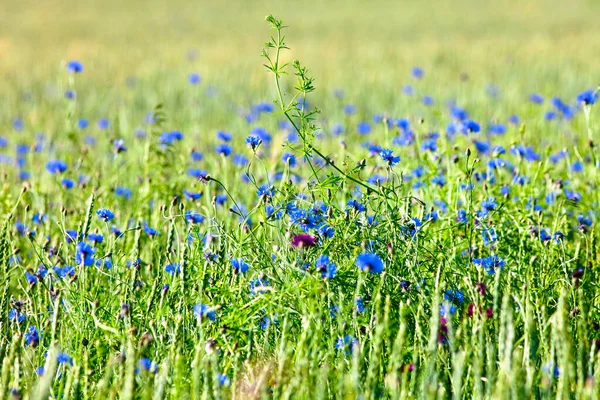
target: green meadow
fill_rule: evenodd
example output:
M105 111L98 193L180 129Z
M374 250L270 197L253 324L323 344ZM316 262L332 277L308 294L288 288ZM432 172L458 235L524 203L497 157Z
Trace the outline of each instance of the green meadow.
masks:
M593 1L518 0L288 1L27 1L0 3L0 399L405 399L597 399L600 395L599 208L599 124L600 3Z

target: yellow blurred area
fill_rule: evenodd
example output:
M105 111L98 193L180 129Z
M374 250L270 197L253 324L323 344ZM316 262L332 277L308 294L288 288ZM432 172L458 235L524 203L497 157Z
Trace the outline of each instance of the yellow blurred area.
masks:
M600 13L600 0L501 0L497 1L471 0L405 0L251 1L117 0L95 1L62 0L12 1L4 0L0 6L0 70L9 75L54 73L62 61L74 58L84 62L87 73L105 73L114 76L148 73L158 68L167 69L181 64L189 52L199 54L194 65L204 73L214 74L245 70L249 66L260 66L259 52L269 32L264 16L271 13L290 26L288 43L293 49L292 57L300 59L320 76L333 77L341 69L379 81L393 75L396 68L423 63L428 67L443 64L447 72L455 74L466 68L484 68L493 70L514 61L527 65L554 64L590 74L600 51L600 37L597 33Z

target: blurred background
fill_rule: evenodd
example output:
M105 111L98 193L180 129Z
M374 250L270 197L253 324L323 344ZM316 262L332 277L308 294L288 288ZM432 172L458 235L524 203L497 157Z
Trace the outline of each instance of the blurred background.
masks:
M539 82L547 79L567 83L574 79L592 80L596 77L600 48L600 1L594 0L361 0L250 1L244 0L211 1L203 0L108 0L100 1L78 0L3 0L0 4L0 70L5 78L24 80L56 74L65 60L78 59L86 65L86 74L111 80L162 73L180 69L200 72L204 77L223 78L251 82L265 75L259 53L269 31L263 17L271 13L288 24L288 43L292 50L290 57L300 59L325 86L334 86L355 78L380 85L395 84L416 64L443 79L455 79L461 72L484 82L510 80L517 67L522 80L533 79Z

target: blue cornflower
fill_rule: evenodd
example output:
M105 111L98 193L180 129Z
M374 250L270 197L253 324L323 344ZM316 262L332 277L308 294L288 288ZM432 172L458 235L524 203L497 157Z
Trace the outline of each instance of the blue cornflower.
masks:
M258 188L256 193L261 199L266 200L270 199L275 196L275 189L274 187L267 184L263 184L265 185L262 185Z
M36 275L32 274L28 271L26 271L25 274L26 279L31 285L35 285L38 281L38 279Z
M269 204L268 203L265 207L265 214L268 220L269 219L274 220L278 220L282 218L283 216L283 211L280 209L276 209L273 205Z
M371 273L381 273L384 269L384 263L382 259L376 254L372 253L362 253L357 257L355 261L355 265L364 271Z
M353 104L346 104L343 109L344 113L348 115L351 115L355 113L356 111L356 106Z
M77 245L75 260L76 264L80 265L89 266L93 265L95 261L93 256L97 250L85 242L79 242Z
M228 132L224 131L218 131L216 135L219 140L226 142L228 142L232 140L232 134Z
M114 217L114 213L108 209L104 208L99 208L96 213L99 218L106 222L107 222L111 221Z
M150 372L156 374L158 371L158 365L154 362L152 361L148 358L143 358L139 360L138 365L139 367L135 370L138 374L142 371Z
M71 243L75 241L79 235L76 230L72 229L68 229L64 231L67 235L66 234L67 243Z
M84 68L83 64L80 61L74 60L68 62L66 68L68 72L73 73L78 73L82 72Z
M24 124L22 119L17 117L15 118L14 118L12 122L13 128L17 131L22 131L23 127L24 129Z
M422 225L422 221L415 217L409 220L406 224L400 227L401 230L405 236L412 238L416 238L419 229Z
M144 232L151 237L153 237L157 235L158 233L158 231L154 228L147 225L147 223L145 223L144 226Z
M282 160L283 162L291 167L294 167L296 164L296 160L295 156L291 153L285 153L284 155L283 153Z
M569 189L564 188L564 193L567 199L573 201L577 202L581 200L582 198L582 194L578 192L569 190Z
M188 76L188 80L190 84L195 85L199 84L201 81L201 76L197 73L190 73Z
M480 131L480 125L476 122L472 120L467 120L462 122L462 132L466 134L467 133L476 133Z
M59 352L57 356L57 362L60 364L66 364L73 365L73 361L71 356L65 353L61 352Z
M434 222L438 220L439 218L439 213L436 211L434 210L429 213L428 213L424 216L425 220Z
M426 151L435 152L438 150L438 146L436 140L430 139L428 139L423 142L421 147L422 151Z
M537 104L541 104L544 102L544 98L542 95L538 94L531 94L529 98L529 100L533 103Z
M365 311L364 298L362 297L358 297L355 301L355 305L357 314L360 314L364 312Z
M444 298L445 300L455 304L462 304L465 300L465 296L463 292L459 290L446 290L444 293Z
M451 140L453 140L454 136L458 130L457 127L456 123L452 123L447 124L445 131L447 135L447 137Z
M193 306L193 312L197 319L201 320L207 317L210 321L214 321L216 318L216 314L215 310L207 305L203 304L197 304Z
M96 243L102 243L104 239L104 236L101 234L95 233L92 233L88 234L88 239L93 242Z
M242 274L248 271L249 267L249 265L241 258L234 258L231 260L231 264L233 268L235 273L242 273Z
M113 147L115 152L117 153L126 152L127 150L127 148L123 139L117 139L113 141Z
M357 132L362 135L365 135L370 133L372 129L371 130L371 125L367 122L365 121L361 121L363 122L358 123L356 129Z
M512 180L514 184L523 185L524 185L529 182L529 178L526 176L517 174L515 175L514 175Z
M355 199L352 199L348 201L347 205L351 208L358 212L362 212L366 211L366 206Z
M202 193L200 192L192 192L185 190L184 191L184 196L189 200L194 201L198 200L202 197Z
M268 280L259 278L257 278L250 282L250 290L252 295L256 295L266 291L268 290L269 282Z
M371 144L368 146L369 152L369 154L373 156L379 154L380 154L383 149L380 145L375 144Z
M344 133L344 128L342 124L337 123L333 125L331 129L331 133L336 136L338 136Z
M232 147L230 145L223 143L216 146L215 151L217 154L221 154L227 157L228 156L230 155L232 151Z
M560 98L556 97L554 97L551 101L551 103L556 110L566 119L571 119L573 116L573 109L567 104L563 102Z
M107 119L101 119L97 121L97 127L100 129L104 130L109 128L110 124L109 120Z
M567 151L563 149L554 154L550 155L549 159L550 159L551 162L556 164L557 163L561 160L565 158L568 154L568 152Z
M501 135L506 133L506 126L502 124L493 124L488 127L488 132L493 135Z
M352 337L348 335L347 335L342 338L340 336L335 343L335 348L339 350L344 350L346 354L347 355L351 355L356 347L358 347L358 340L354 337Z
M449 304L444 303L440 304L440 316L443 317L448 317L449 315L453 315L455 314L457 310L455 305L453 304ZM444 337L443 335L441 339L444 343L446 340L445 336Z
M459 209L458 214L456 220L460 223L466 223L468 222L468 218L466 210L462 209Z
M552 111L547 111L544 116L545 120L550 121L556 119L557 115L556 112Z
M446 180L444 176L440 174L433 177L432 176L431 183L440 187L444 187Z
M76 92L73 90L66 90L64 93L65 98L70 99L75 99L76 97Z
M317 259L315 263L316 269L319 273L320 271L323 279L332 279L336 276L337 272L337 266L334 262L330 262L328 255L321 254Z
M484 246L488 247L497 240L497 234L495 229L493 228L485 228L481 230L481 234L483 242L484 242Z
M434 104L434 102L435 102L433 97L428 95L424 95L426 96L423 96L422 101L425 106L430 106Z
M231 382L228 376L224 374L219 374L217 377L218 381L220 386L224 386L226 387L230 386Z
M318 229L318 232L321 237L326 238L331 238L334 236L335 232L334 228L330 227L332 226L326 224L322 224Z
M598 92L593 90L586 90L578 95L577 98L577 102L586 105L591 105L595 103L597 101L598 97Z
M574 172L582 172L584 168L583 164L579 161L575 161L571 166L571 171Z
M585 226L590 227L593 223L593 222L592 218L581 213L577 215L577 220L581 226Z
M558 244L563 241L563 240L565 236L561 231L556 231L553 236L554 241Z
M511 148L511 153L520 157L524 159L528 162L539 161L541 157L537 154L533 148L529 146L517 145L513 145Z
M20 323L24 322L27 318L25 314L21 313L22 312L17 309L13 308L8 312L8 319L11 321L15 321L19 323Z
M203 153L199 152L195 150L192 150L190 153L190 157L192 160L193 161L197 162L202 160L204 157Z
M185 218L187 222L195 224L198 224L204 222L205 218L203 215L197 212L193 211L187 211L185 214Z
M34 349L39 343L39 333L36 327L34 326L30 326L28 331L26 332L24 336L26 344L33 347Z
M248 165L249 161L249 159L245 156L241 154L235 154L233 157L233 162L236 166L240 166L240 167Z
M392 150L388 149L385 149L381 150L380 155L383 160L387 162L388 166L392 167L393 166L397 164L400 160L400 156L394 156Z
M119 186L115 188L115 194L116 196L126 198L124 199L129 200L130 199L132 195L132 191L128 188Z
M424 72L422 68L418 67L414 67L411 72L412 76L418 79L420 79L424 76Z
M253 135L251 135L247 137L245 141L247 145L248 145L254 150L259 147L262 142L262 140L259 136Z
M70 179L64 178L61 182L61 184L65 189L69 190L73 188L74 186L74 181Z
M490 144L491 143L482 141L474 140L473 142L478 153L487 154L490 149Z
M256 127L251 130L251 135L256 136L257 136L264 142L268 144L272 139L272 137L270 133L263 127Z
M56 174L65 172L67 169L67 165L64 161L60 160L52 160L47 163L46 167L47 171L51 173L52 174Z
M68 276L73 276L75 273L75 268L72 266L66 265L68 266L60 267L54 267L53 269L54 271L59 277L64 278Z
M179 141L183 140L184 136L182 132L178 131L170 131L168 132L164 132L160 134L159 139L159 143L163 145L168 145L173 143Z
M173 263L165 266L164 271L171 275L179 274L181 271L180 264L178 263Z
M408 131L410 127L410 122L408 119L404 118L399 118L396 122L397 127L401 130L404 131Z
M85 129L88 125L89 124L87 120L82 118L80 120L79 118L77 125L79 129Z
M97 267L102 267L103 265L105 269L110 269L113 267L113 263L111 259L109 258L103 258L105 259L100 259L95 262L97 263L95 263Z
M121 230L120 230L114 225L112 225L111 229L111 233L117 238L121 236L122 234Z
M488 198L483 200L481 204L481 209L479 213L480 218L481 217L485 217L486 216L492 211L496 209L498 205L495 198L494 197L490 197Z
M191 168L187 170L188 175L200 180L207 180L208 175L209 177L208 171L196 168Z
M478 258L471 261L476 265L481 265L485 269L487 273L491 275L495 274L496 270L501 269L505 266L506 262L501 258L496 255L492 255L485 258Z
M469 115L467 111L455 105L451 107L450 112L453 118L457 120L462 121L467 119Z
M543 228L539 231L539 236L541 241L543 242L547 242L551 240L552 238L547 229Z

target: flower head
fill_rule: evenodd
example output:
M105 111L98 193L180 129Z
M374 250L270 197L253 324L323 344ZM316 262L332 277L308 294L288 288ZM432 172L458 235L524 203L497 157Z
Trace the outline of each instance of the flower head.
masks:
M254 150L258 148L262 142L262 140L259 136L253 135L251 135L247 137L245 141L247 145L248 145Z
M82 63L81 62L76 60L73 60L68 62L66 67L68 72L73 73L78 73L82 72L84 68Z
M106 222L107 222L111 221L114 217L114 213L108 209L104 208L99 208L96 213L99 218Z
M577 98L577 102L586 105L591 105L595 103L598 98L598 92L593 90L586 90L578 95Z
M243 273L247 272L249 267L247 263L241 258L234 258L231 260L231 264L236 274L237 273Z
M51 173L52 174L57 174L65 172L67 169L67 165L64 161L58 160L52 160L47 163L46 167L47 171Z
M381 273L384 269L384 265L383 261L377 254L371 253L362 253L357 257L355 261L355 265L364 271L371 273Z
M194 315L200 320L207 318L211 321L214 321L216 318L216 314L215 310L207 305L203 304L196 304L193 308Z
M295 247L304 248L312 247L316 246L316 238L313 236L306 234L299 234L293 236L291 244Z
M381 158L388 163L388 166L393 166L399 162L400 160L400 156L394 156L392 150L387 149L383 149L380 153Z

